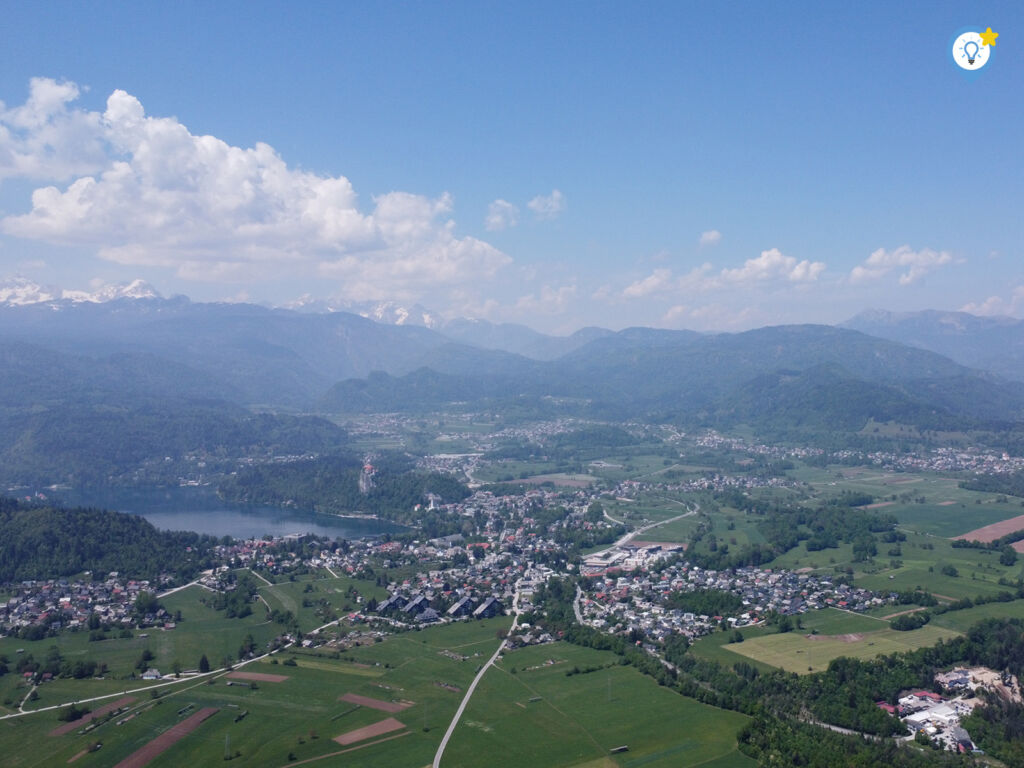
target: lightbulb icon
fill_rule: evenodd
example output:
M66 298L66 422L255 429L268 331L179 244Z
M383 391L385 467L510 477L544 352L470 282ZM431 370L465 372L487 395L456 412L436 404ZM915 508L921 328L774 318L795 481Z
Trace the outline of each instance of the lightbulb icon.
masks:
M973 75L981 70L986 69L994 50L994 45L987 38L996 33L982 33L974 29L963 29L951 40L950 51L952 62L960 69Z

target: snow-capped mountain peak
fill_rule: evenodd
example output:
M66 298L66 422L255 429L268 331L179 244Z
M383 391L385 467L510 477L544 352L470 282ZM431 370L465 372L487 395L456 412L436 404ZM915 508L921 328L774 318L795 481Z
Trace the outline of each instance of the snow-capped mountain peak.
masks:
M394 301L351 302L328 299L316 299L308 293L283 306L288 309L310 313L325 313L342 311L356 314L379 323L389 325L413 325L436 329L444 325L444 319L418 304L406 306Z
M19 306L54 301L60 297L60 291L52 288L45 288L25 278L19 276L0 281L0 304Z
M162 297L151 285L139 278L128 283L112 283L100 285L91 291L61 289L40 285L23 277L14 277L0 282L0 305L17 306L44 303L64 302L77 303L104 303L120 299L158 299Z

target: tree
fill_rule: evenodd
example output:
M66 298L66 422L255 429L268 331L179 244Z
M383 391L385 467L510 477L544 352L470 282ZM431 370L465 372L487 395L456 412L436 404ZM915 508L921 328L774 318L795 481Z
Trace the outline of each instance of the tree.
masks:
M198 667L200 673L208 673L210 670L210 664L206 655L204 653L200 658Z
M139 592L134 604L135 611L141 615L154 614L160 607L156 597L151 593L144 590Z
M1018 554L1015 550L1012 545L1008 544L1002 548L999 560L1002 565L1007 566L1011 566L1015 565L1018 559Z

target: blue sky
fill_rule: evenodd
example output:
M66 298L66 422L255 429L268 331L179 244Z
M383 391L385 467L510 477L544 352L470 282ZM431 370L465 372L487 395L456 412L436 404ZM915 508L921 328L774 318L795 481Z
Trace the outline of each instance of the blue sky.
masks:
M1024 314L1023 12L1019 3L786 3L781 11L764 3L109 3L5 4L0 26L0 274L74 290L143 277L165 295L184 293L198 300L244 299L282 305L304 296L343 302L395 299L447 314L526 323L545 331L568 332L586 324L731 330L784 322L839 322L866 307L966 309L989 314ZM947 49L956 29L978 25L999 33L993 59L978 79L968 80L953 66Z

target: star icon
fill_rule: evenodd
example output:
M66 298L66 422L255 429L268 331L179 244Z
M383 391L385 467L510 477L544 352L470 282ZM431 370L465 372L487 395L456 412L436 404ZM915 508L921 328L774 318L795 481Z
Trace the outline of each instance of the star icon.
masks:
M998 35L999 34L992 31L991 27L988 27L985 32L979 33L984 45L991 46L995 46Z

